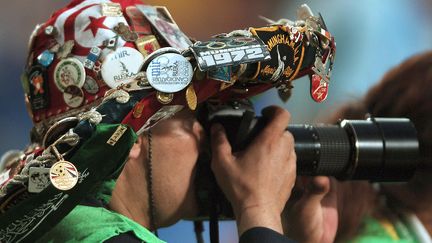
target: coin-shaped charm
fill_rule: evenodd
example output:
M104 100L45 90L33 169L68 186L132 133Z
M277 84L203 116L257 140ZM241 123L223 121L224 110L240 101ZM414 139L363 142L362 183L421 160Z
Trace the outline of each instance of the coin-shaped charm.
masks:
M193 84L190 84L186 90L186 94L185 96L188 106L191 110L195 110L197 106L197 96L193 86Z
M156 94L157 100L162 104L169 104L173 99L174 95L171 93L167 93L159 92L159 90Z
M78 181L79 175L78 171L75 166L71 163L67 161L63 160L56 162L50 169L50 180L54 187L55 187L60 190L64 191L72 189L77 183Z

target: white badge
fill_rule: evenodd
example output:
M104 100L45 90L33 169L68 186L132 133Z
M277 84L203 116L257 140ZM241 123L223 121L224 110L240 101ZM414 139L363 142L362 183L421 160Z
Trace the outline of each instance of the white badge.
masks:
M166 93L173 93L181 90L188 86L192 79L193 75L193 68L190 62L186 58L179 54L173 53L165 53L154 58L149 64L146 71L146 75L149 83L152 87L159 91Z
M79 174L75 166L71 163L67 161L62 160L57 162L51 167L49 172L50 174L50 180L54 187L55 187L60 190L64 191L72 189L77 183L79 178Z
M65 88L71 85L74 85L80 88L82 87L85 81L86 73L83 65L78 59L74 58L68 58L60 61L56 66L54 72L54 79L55 83L59 90L63 92Z
M144 61L144 57L140 52L133 48L127 47L120 47L106 56L105 60L102 63L101 70L101 74L104 81L110 88L115 88L122 84L126 84L133 81L134 77L138 74L142 66Z

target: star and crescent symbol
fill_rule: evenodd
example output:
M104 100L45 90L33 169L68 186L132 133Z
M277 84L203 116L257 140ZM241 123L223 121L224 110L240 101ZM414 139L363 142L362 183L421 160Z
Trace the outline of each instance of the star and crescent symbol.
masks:
M103 16L98 18L91 16L89 16L90 23L85 27L84 31L91 30L93 37L96 37L96 35L99 29L110 29L105 25L103 24L106 18L106 16Z

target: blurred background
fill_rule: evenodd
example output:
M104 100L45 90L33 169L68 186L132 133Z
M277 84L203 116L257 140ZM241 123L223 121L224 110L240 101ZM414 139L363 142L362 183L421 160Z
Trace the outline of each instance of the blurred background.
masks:
M153 0L144 2L149 4L167 6L177 23L186 34L199 40L205 40L214 34L245 28L250 26L259 27L267 24L258 18L259 15L276 20L281 18L296 19L296 8L306 2L315 13L321 12L331 33L335 36L337 44L337 53L327 101L319 104L313 102L309 94L309 79L303 78L295 81L293 95L287 104L282 103L274 90L253 98L257 111L271 104L283 106L292 113L292 119L294 123L317 122L345 102L360 98L374 83L378 82L385 72L405 59L417 53L432 49L432 0L411 1L407 0L365 0L361 1L331 0L324 1L316 0L305 1L285 0L248 1L244 0L192 0L172 1ZM28 133L32 125L26 113L20 79L20 75L23 69L27 50L28 37L36 24L46 21L53 11L67 4L66 0L22 0L4 2L0 10L0 145L0 155L11 149L23 149L29 141ZM195 242L192 222L185 221L159 231L160 237L169 242ZM223 222L221 226L221 242L237 242L237 234L234 222ZM206 225L205 238L208 243L208 225Z

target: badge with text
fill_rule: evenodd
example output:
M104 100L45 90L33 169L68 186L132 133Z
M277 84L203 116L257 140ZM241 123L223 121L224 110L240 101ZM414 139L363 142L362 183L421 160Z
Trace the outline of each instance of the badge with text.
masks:
M271 26L255 29L251 28L251 32L258 36L267 46L268 50L270 51L271 59L260 63L260 69L257 73L255 78L259 80L266 81L290 80L294 79L301 67L304 54L304 48L301 41L296 42L296 38L290 38L290 28L286 26Z
M60 61L55 68L54 73L54 81L58 89L63 92L65 88L71 85L74 85L78 87L82 87L85 81L85 77L86 75L84 67L82 63L78 59L74 58L68 58Z
M129 23L133 31L139 35L150 35L152 34L151 27L150 23L148 21L140 10L138 10L136 6L129 6L125 8L126 15L129 19Z
M28 82L30 83L29 88L29 93L31 106L33 111L43 109L48 107L49 102L48 81L46 75L46 70L41 66L33 66L30 70L28 74Z
M76 168L73 164L67 161L62 160L57 162L51 167L49 172L50 176L50 180L54 187L55 187L60 190L64 191L72 189L77 183L79 178L77 169Z
M180 30L178 26L173 20L167 9L164 7L156 7L145 5L137 5L137 7L146 17L153 26L158 32L166 41L170 46L175 48L182 49L186 49L193 44L186 35Z
M104 81L110 88L115 88L121 84L126 84L132 81L137 74L140 70L142 66L144 61L144 57L140 52L133 48L127 47L121 47L107 55L101 66L101 74Z
M238 65L242 63L250 63L262 61L270 59L270 55L265 44L257 37L217 37L219 38L204 42L198 42L193 45L191 49L197 61L200 70L205 71L212 69L216 69L220 67Z
M165 53L154 58L149 64L146 71L147 79L150 85L157 90L166 93L173 93L181 90L187 87L191 81L193 76L193 68L190 62L186 58L179 54L175 53Z

